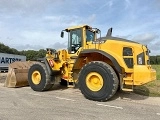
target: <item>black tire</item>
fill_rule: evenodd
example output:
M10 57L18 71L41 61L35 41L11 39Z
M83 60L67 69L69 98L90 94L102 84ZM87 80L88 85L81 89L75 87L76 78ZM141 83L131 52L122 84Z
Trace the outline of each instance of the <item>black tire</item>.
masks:
M116 92L118 88L119 81L117 76L114 70L111 66L104 62L98 61L92 61L94 62L90 62L83 67L80 72L79 75L78 79L79 83L79 87L83 95L88 99L98 101L105 101L111 98ZM103 80L103 84L100 90L96 91L91 90L88 86L87 88L86 78L88 74L93 73L91 72L95 72L101 76Z
M31 66L28 73L28 82L31 88L35 91L46 91L52 88L54 81L54 77L49 75L45 64L43 63L37 62ZM39 84L35 84L32 79L32 74L35 72L33 71L38 71L40 73L41 77Z

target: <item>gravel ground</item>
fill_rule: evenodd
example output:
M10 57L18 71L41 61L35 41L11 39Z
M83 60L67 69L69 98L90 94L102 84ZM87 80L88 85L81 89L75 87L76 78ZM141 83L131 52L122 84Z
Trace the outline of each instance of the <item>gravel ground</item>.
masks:
M0 83L0 120L160 120L160 98L148 97L137 95L133 93L119 92L110 100L106 102L98 102L85 99L85 98L78 89L70 88L64 88L59 85L55 89L56 85L53 90L44 92L37 92L33 91L30 87L14 88L9 88L3 87L3 83Z
M0 73L0 83L4 83L7 75L7 73Z
M118 92L114 95L112 99L106 102L98 102L85 99L85 98L78 89L71 88L67 88L59 85L54 86L53 90L48 91L44 92L37 92L33 91L30 87L14 88L7 88L3 86L7 73L0 73L0 96L1 94L0 101L1 105L0 106L0 120L40 120L44 119L49 120L107 120L122 120L120 119L127 120L160 120L160 98L156 97L141 96L131 92Z

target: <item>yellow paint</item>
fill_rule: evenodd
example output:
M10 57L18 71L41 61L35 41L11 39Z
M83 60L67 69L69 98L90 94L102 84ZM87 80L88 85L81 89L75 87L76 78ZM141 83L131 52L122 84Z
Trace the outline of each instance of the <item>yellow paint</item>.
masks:
M86 28L90 26L86 25L82 25L78 26L70 27L64 30L65 31L70 32L70 30L74 30L78 29L82 31L81 38L82 36L81 46L76 53L72 54L68 52L71 52L67 50L59 50L55 51L53 50L56 54L52 52L52 48L47 50L46 58L48 62L51 60L53 61L53 65L50 65L52 70L59 74L55 77L64 78L69 82L73 82L77 81L78 77L77 77L79 72L83 66L92 61L102 61L108 64L116 70L114 64L110 58L109 58L104 55L103 54L94 52L90 53L86 53L80 54L82 50L83 51L87 49L91 50L98 50L108 54L112 56L117 61L120 66L122 70L122 73L120 73L120 77L122 81L119 82L122 83L126 85L141 85L154 80L156 79L156 71L152 69L153 68L149 65L148 65L147 61L149 61L149 56L145 53L147 53L147 48L141 44L130 42L119 40L114 40L112 37L103 39L102 38L97 40L97 35L99 38L99 34L95 33L95 31L90 29L95 35L95 40L91 41L86 41ZM103 79L101 75L95 72L93 72L88 75L87 74L86 83L89 89L93 91L98 91L102 88L103 84ZM38 71L34 71L32 75L32 82L35 84L39 84L41 81L41 75ZM128 47L132 48L133 52L133 56L123 56L123 47ZM137 55L143 53L144 53L145 63L145 65L138 65L137 62ZM128 68L124 60L124 58L133 58L133 68ZM70 33L69 33L67 38L71 38ZM117 75L119 75L118 71L116 71ZM76 77L74 77L74 73L76 73ZM58 57L55 56L58 55ZM77 61L76 63L74 62Z
M86 78L86 84L88 88L92 91L99 91L103 86L103 79L101 75L99 73L95 72L92 72L88 74Z
M123 70L121 74L123 75L122 79L122 83L126 85L141 85L156 79L156 71L152 70L151 66L147 65L147 60L148 62L150 56L146 55L147 48L141 44L119 40L108 39L104 40L104 39L99 41L98 42L96 37L94 41L87 42L86 39L86 26L89 26L87 25L79 25L81 26L76 26L68 28L66 29L68 30L79 29L79 27L82 31L82 45L78 50L77 52L73 54L69 54L67 50L61 50L57 51L57 52L59 56L59 60L54 60L54 55L49 52L46 56L48 61L52 59L54 64L54 65L51 70L61 71L61 77L66 79L68 81L74 81L78 79L73 80L73 76L74 70L75 69L80 70L83 66L89 62L94 61L103 61L110 65L114 68L114 65L110 59L99 53L90 53L84 54L79 56L80 52L87 49L94 49L102 51L109 54L114 57ZM91 73L91 74L87 76L86 82L88 87L92 90L94 91L98 91L103 85L103 80L101 76L99 74L95 73ZM145 65L137 65L137 55L143 52L144 52L145 56ZM133 56L123 56L123 49L124 47L128 47L132 48ZM133 68L128 68L128 67L124 61L125 58L133 58ZM77 56L78 58L76 65L75 64L76 58L73 58ZM95 37L100 35L96 35L96 32ZM95 42L96 40L96 43L92 43ZM74 67L74 69L73 69L73 65ZM92 75L95 74L97 75ZM95 81L97 80L98 82Z
M81 28L84 28L85 26L89 26L85 24L83 25L76 26L72 26L66 29L68 29L69 30Z
M135 65L134 68L134 76L133 77L134 81L134 85L141 85L147 83L151 81L156 80L156 71L151 68L152 67L141 65Z
M32 82L36 85L38 85L40 83L41 79L41 75L39 71L34 71L32 74Z

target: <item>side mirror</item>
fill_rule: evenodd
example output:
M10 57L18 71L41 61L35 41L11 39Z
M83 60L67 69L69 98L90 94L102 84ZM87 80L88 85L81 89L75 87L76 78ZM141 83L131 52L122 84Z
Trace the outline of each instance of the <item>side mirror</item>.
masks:
M148 49L148 53L151 53L150 49L149 51Z
M64 36L64 32L62 30L61 35L62 39Z
M98 29L96 29L96 33L100 34L101 31Z

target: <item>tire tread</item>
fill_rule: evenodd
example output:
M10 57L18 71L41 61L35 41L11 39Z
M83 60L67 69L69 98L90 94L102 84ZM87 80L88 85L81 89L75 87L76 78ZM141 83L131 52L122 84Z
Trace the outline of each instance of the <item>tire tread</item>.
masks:
M101 99L100 101L105 101L111 98L116 92L118 88L119 81L117 75L112 67L108 64L102 61L91 61L93 62L89 62L89 63L84 65L79 73L78 79L79 81L82 74L82 71L88 67L86 66L92 65L90 64L95 64L105 69L106 69L112 73L110 73L113 77L113 88L111 93L106 97ZM92 98L91 98L86 95L85 94L83 90L81 90L83 88L80 87L81 93L82 91L82 93L87 99L96 100L98 99ZM80 86L81 86L82 85L78 85Z

